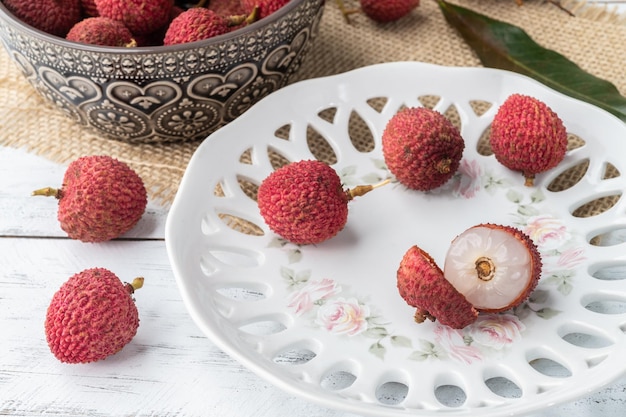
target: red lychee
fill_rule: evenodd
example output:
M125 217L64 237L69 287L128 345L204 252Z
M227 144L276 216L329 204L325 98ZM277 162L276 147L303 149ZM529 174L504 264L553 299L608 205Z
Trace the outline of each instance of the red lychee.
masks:
M395 21L409 14L414 9L419 6L419 0L360 0L361 10L370 18L375 21L383 23L388 22Z
M3 0L3 3L11 13L27 24L35 28L50 34L61 37L65 37L70 28L81 19L81 7L80 0L43 0L39 1L25 0Z
M241 0L242 5L249 15L255 7L258 7L258 18L260 19L268 16L275 12L287 4L291 0Z
M513 94L500 106L491 126L490 143L493 152L497 160L509 169L522 172L527 186L533 186L535 175L555 167L563 160L567 149L567 133L562 121L556 113L543 102L533 97L520 94Z
M458 329L464 328L475 321L479 312L444 278L444 274L430 255L417 246L411 246L404 255L397 271L397 287L402 298L411 306L417 308L415 315L415 321L421 324L425 319L436 320L442 324Z
M109 240L117 237L134 227L144 213L147 203L147 193L142 180L128 165L109 156L85 156L70 163L64 175L63 183L61 189L47 188L34 191L33 195L54 196L58 199L58 219L62 228L70 238L88 242L100 242Z
M171 10L174 5L174 0L95 0L99 16L106 17L123 22L126 27L135 35L145 35L150 34L158 30L164 26L169 22L171 14Z
M70 277L54 295L47 310L44 327L49 348L56 358L65 363L86 363L101 360L119 351L133 339L139 326L139 315L131 294L143 285L143 278L136 278L132 284L123 284L113 272L103 268L91 268L78 273Z
M230 16L245 15L249 14L250 10L249 10L242 4L242 0L211 0L205 8L212 10L217 14L225 17Z
M189 9L181 13L172 20L164 36L164 45L172 45L198 41L206 39L226 33L230 31L230 24L228 18L218 15L214 11L200 7Z
M525 233L515 227L491 224L480 224L466 230L453 240L445 258L444 269L444 276L477 310L494 313L511 309L524 302L536 287L540 279L542 266L541 256L536 245Z
M325 163L315 160L303 160L290 163L274 171L262 181L258 189L257 198L260 213L271 230L290 242L298 244L311 244L320 243L334 236L343 229L347 221L348 211L347 203L355 197L362 195L385 182L375 185L358 186L351 190L344 189L340 179L334 169Z
M133 37L133 35L127 27L122 22L103 17L90 17L82 20L73 26L67 34L66 39L77 42L89 44L106 46L129 47L136 46L136 42Z
M464 149L464 142L459 131L445 116L438 112L424 107L401 108L388 122L382 136L382 145L383 155L388 168L395 176L399 182L412 189L423 191L429 191L442 185L450 179L458 169Z

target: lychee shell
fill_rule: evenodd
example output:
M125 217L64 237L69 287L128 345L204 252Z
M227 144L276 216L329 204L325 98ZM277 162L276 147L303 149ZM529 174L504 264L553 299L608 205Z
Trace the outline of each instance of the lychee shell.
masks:
M348 211L348 197L342 186L340 178L332 167L322 162L314 160L305 160L288 164L273 172L263 180L258 190L257 199L260 212L266 223L272 231L289 241L298 244L310 244L319 243L332 237L342 230L347 221Z
M135 35L148 35L162 28L170 21L171 11L174 5L174 0L94 0L99 15L123 22L126 27Z
M63 185L60 191L58 211L57 216L61 226L70 238L88 242L101 242L115 238L128 231L137 224L144 212L147 204L147 193L142 180L128 165L108 156L90 156L78 158L70 164L64 174Z
M409 305L417 308L416 317L417 322L425 318L432 318L447 326L458 329L464 328L475 321L479 312L445 279L442 271L429 254L417 246L411 246L404 255L397 271L397 285L400 295Z
M136 306L128 290L115 274L105 268L94 268L85 270L70 277L53 296L47 311L44 325L47 342L51 351L60 361L68 363L86 363L101 360L119 351L133 339L139 326L139 318Z
M424 191L432 190L444 184L455 174L459 167L465 145L458 129L443 115L437 111L422 107L402 108L388 122L383 132L382 139L382 147L384 159L388 168L398 181L409 188Z
M226 19L213 11L205 8L192 8L182 12L171 21L165 34L164 39L164 45L172 45L198 41L211 38L229 32L229 27Z
M103 17L90 17L82 20L72 27L66 36L67 40L88 44L107 46L116 46L118 47L131 46L133 42L133 34L122 22Z
M3 4L18 18L27 24L47 33L60 37L64 37L73 25L77 23L81 18L81 5L80 0L3 0Z

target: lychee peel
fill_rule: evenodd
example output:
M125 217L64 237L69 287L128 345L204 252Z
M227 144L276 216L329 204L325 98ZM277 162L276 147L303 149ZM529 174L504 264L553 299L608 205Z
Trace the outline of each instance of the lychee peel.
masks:
M411 306L416 308L415 318L416 322L422 322L426 319L436 320L442 324L457 329L463 328L474 322L478 316L478 311L445 279L442 271L430 255L417 246L411 246L404 255L397 271L397 287L402 298Z
M512 94L500 106L491 125L490 144L493 152L497 160L509 169L521 172L526 180L525 185L533 186L535 175L556 167L563 159L567 150L568 139L566 129L562 121L556 113L543 102L533 97L520 94Z
M230 31L229 20L209 9L199 7L186 10L174 18L170 23L164 37L164 45L172 45L193 42L224 34Z
M382 147L384 159L389 169L399 182L412 189L423 191L432 190L446 183L458 170L465 146L459 131L446 117L437 111L422 107L401 108L388 122L383 132L382 139Z
M157 31L169 23L172 9L174 5L174 0L94 0L96 5L99 16L106 17L123 22L126 27L135 35L147 35Z
M528 298L537 285L541 277L542 261L540 252L530 237L515 227L486 223L471 227L456 237L452 242L446 255L444 266L444 277L479 311L494 313L505 311L518 306Z
M71 238L86 242L103 242L117 237L133 228L143 215L147 204L147 193L142 180L137 173L126 164L112 157L102 155L80 157L69 165L64 175L62 188L58 189L47 187L33 192L33 195L54 196L59 200L57 216L61 227Z
M90 17L82 20L72 27L66 36L68 40L82 43L105 46L128 47L136 46L136 43L131 32L122 22L104 17Z
M60 37L64 37L73 25L80 21L81 17L81 5L80 0L42 0L38 1L28 0L3 0L3 3L11 13L27 24L47 33Z
M361 10L371 19L378 22L383 23L395 21L409 14L414 9L419 6L419 0L360 0Z
M112 272L104 268L91 268L78 273L70 277L53 296L47 310L44 326L47 343L54 356L62 362L69 363L87 363L101 360L118 352L131 341L136 334L139 324L139 317L137 308L131 294L143 285L143 278L135 279L132 284L125 284Z
M258 8L258 18L261 19L268 16L272 14L287 4L291 0L241 0L242 7L248 12L246 13L251 13L255 7Z

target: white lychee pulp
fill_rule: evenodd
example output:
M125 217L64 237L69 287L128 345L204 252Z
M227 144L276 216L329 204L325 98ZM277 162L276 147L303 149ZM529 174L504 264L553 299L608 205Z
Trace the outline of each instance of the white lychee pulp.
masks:
M445 258L444 269L444 276L475 308L488 310L505 308L511 305L526 290L532 278L532 261L530 253L526 245L510 233L502 230L479 226L467 230L456 238L452 243Z

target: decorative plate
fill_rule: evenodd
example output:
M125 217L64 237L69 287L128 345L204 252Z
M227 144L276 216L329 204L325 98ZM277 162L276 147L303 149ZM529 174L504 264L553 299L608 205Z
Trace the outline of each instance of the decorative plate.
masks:
M512 416L532 412L589 394L620 377L625 369L623 354L626 350L626 273L626 250L621 242L626 223L624 192L626 188L626 125L602 110L560 94L526 77L504 71L480 68L451 68L411 62L374 65L336 76L300 82L273 93L234 122L212 134L194 153L172 206L166 228L167 249L183 299L194 321L217 345L253 371L284 390L331 408L369 416ZM459 126L466 145L460 170L445 186L427 193L410 190L394 181L350 202L348 224L335 238L314 246L298 246L280 239L266 227L255 203L256 188L274 168L289 161L317 158L332 164L347 187L375 183L390 177L383 160L379 138L387 122L403 106L429 106L445 114ZM398 295L395 272L406 249L417 244L441 264L451 240L468 227L484 222L513 225L525 231L538 244L544 263L540 284L526 303L506 313L485 315L463 330L454 330L434 322L414 323L412 310ZM557 168L537 176L534 187L524 187L522 175L500 166L486 146L490 123L500 104L512 93L523 93L543 100L562 117L570 136L570 147L564 160Z

